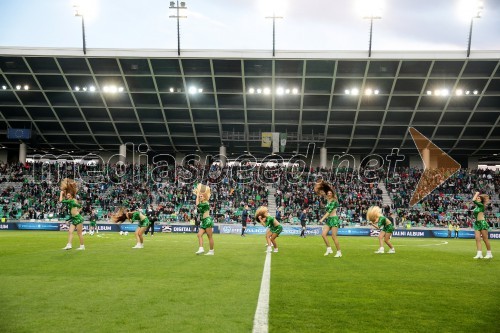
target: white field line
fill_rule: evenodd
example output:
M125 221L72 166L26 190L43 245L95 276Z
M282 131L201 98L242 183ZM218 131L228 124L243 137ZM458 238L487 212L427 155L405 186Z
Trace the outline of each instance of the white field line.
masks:
M264 267L261 284L257 306L254 318L253 327L253 333L268 333L268 321L269 305L270 285L271 263L271 252L267 252Z

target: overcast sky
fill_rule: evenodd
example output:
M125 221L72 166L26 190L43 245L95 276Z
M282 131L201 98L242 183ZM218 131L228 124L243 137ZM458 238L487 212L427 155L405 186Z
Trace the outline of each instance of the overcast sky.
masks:
M374 20L373 41L373 50L466 50L470 22L459 15L458 7L461 0L385 0L381 20ZM285 18L276 20L276 50L364 50L368 48L369 32L369 20L363 20L356 8L357 0L280 0L286 2L286 8L275 13ZM233 50L238 49L267 50L272 48L272 19L266 19L261 0L186 0L189 18L181 20L181 49L204 49ZM87 48L124 48L177 49L176 19L169 19L169 0L85 0L97 3L94 18L86 17ZM0 46L22 46L75 48L82 47L81 19L73 15L72 0L0 0ZM485 0L483 17L474 21L471 50L500 50L500 0Z

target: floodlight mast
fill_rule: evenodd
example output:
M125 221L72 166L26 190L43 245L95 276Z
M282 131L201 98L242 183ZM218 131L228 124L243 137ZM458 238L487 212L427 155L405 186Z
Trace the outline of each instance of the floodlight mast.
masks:
M185 15L180 15L180 10L182 9L183 10L187 9L186 4L187 3L183 1L179 3L179 1L178 0L174 1L170 1L170 5L169 8L175 10L177 14L173 15L170 15L169 18L176 18L177 22L177 52L179 57L180 55L180 18L187 18L187 16Z
M271 16L267 16L264 18L268 19L272 19L273 23L272 41L272 55L274 58L275 54L275 38L276 32L275 34L276 27L275 29L276 23L276 19L281 19L284 17L280 16L276 16L274 9L273 11L273 15Z
M472 36L473 24L474 18L481 18L482 12L484 8L482 1L477 1L476 6L470 20L470 26L468 40L467 54L467 58L469 58L470 54Z
M83 52L85 56L86 54L86 42L85 31L84 14L80 5L77 4L73 6L75 10L75 16L77 17L81 17L82 21L82 34L83 48Z
M369 40L369 44L368 57L371 57L372 44L373 30L373 20L375 19L379 19L383 18L381 16L372 15L363 17L365 19L369 19L370 21Z

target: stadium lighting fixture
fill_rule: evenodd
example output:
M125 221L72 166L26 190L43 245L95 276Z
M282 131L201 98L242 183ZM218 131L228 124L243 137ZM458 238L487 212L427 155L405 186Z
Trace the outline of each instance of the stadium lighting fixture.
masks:
M262 93L262 89L258 88L257 91L258 94L261 94Z
M463 90L461 89L457 89L455 93L456 93L457 96L463 95Z
M271 89L266 87L266 88L263 89L263 93L267 95L269 95L271 93Z
M249 94L254 94L255 93L255 89L253 88L249 88L249 92L248 90Z
M186 9L187 11L186 2L182 1L180 2L178 0L174 1L170 1L170 7L169 5L170 10L174 12L175 14L169 16L169 18L176 18L177 22L177 44L178 56L180 56L180 19L183 18L187 18L187 15L181 15L181 10L184 12Z
M2 89L5 90L7 89L7 86L6 85L2 85Z
M16 85L16 90L21 90L21 85Z
M370 20L369 40L369 44L368 57L371 57L372 42L373 28L373 20L382 18L381 13L382 15L382 0L359 0L357 4L358 10L362 15L363 19L367 19Z
M470 55L471 44L472 36L473 22L475 18L481 18L484 7L483 1L479 0L462 0L460 4L459 11L460 9L460 15L470 21L470 26L469 31L467 51L467 57L471 56Z
M292 90L292 94L296 95L297 93L298 95L298 89L297 88L293 88Z
M174 92L174 88L172 87L170 87L169 90L169 92L173 93Z
M478 90L474 90L473 93L475 95L479 94L478 93Z
M83 52L85 56L86 54L86 45L85 26L85 18L84 20L85 15L85 11L81 4L79 3L77 3L73 5L74 11L74 15L77 17L81 17L82 27L82 34L83 48Z
M90 92L95 92L96 90L95 86L90 86L89 88Z
M284 88L280 87L279 86L276 90L277 95L283 95L284 93Z
M264 2L261 2L264 7L265 5L265 11L269 13L269 14L264 17L267 19L272 19L273 26L272 35L272 54L273 58L275 56L276 26L276 19L283 19L283 16L281 16L277 15L277 12L282 12L285 6L285 1L283 0L274 0L268 1L270 0L266 1L264 6Z

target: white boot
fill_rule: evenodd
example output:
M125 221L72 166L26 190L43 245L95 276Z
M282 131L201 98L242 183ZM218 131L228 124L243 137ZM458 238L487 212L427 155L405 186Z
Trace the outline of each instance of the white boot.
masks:
M132 248L135 249L140 249L144 247L140 244L142 243L138 243Z
M78 249L77 247L77 250L85 250L85 245L80 245Z
M213 256L214 254L214 250L210 250L204 255L209 255Z
M64 250L68 250L72 249L72 245L68 243L63 249Z
M391 254L396 253L394 246L393 248L388 251L388 253L393 253Z
M203 247L199 247L198 251L196 253L197 255L205 253L204 252L204 248Z
M338 251L337 251L335 256L333 257L337 258L342 257L342 254L340 250Z
M491 251L487 251L486 256L483 258L488 259L492 259L493 257Z
M384 253L384 249L385 248L381 247L376 251L374 252L378 254L383 254Z
M477 251L477 253L475 257L472 258L474 259L481 259L483 258L482 251Z
M327 247L326 251L324 255L324 256L328 256L328 255L333 253L333 251L331 247Z

